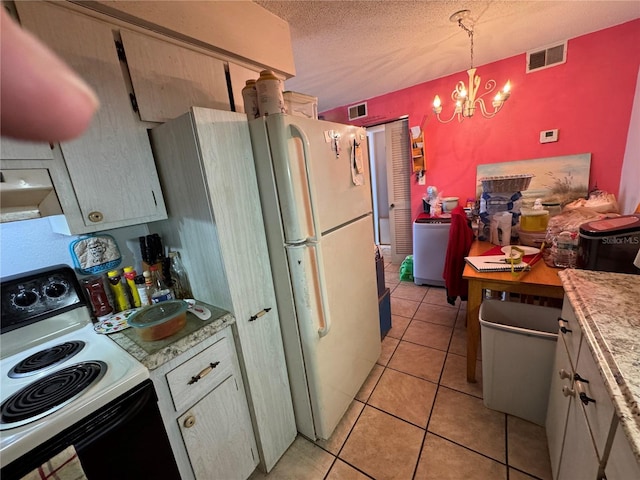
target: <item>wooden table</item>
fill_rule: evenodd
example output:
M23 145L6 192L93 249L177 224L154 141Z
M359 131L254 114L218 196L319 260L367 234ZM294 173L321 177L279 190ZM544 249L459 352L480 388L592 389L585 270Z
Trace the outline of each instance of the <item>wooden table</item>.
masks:
M476 382L476 362L480 332L479 311L483 296L483 289L489 289L493 291L509 292L562 299L564 295L564 291L558 273L562 270L549 267L541 259L533 265L532 270L519 274L515 279L511 272L477 272L470 266L466 264L463 274L463 278L469 281L469 287L467 307L467 382ZM488 242L475 241L472 245L470 251L469 256L480 255L496 246Z

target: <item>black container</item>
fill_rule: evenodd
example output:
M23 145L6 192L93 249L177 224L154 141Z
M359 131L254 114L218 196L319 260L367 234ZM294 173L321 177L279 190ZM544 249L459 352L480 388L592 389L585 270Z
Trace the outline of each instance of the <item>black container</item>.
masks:
M580 225L577 261L577 267L583 269L622 273L640 274L640 268L634 266L634 261L640 249L640 215L636 214L589 222Z

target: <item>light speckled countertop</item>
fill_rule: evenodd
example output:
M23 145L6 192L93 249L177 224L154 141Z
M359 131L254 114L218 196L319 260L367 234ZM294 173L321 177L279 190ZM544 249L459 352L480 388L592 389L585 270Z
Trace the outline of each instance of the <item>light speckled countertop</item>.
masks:
M171 336L164 339L148 342L140 339L134 327L109 335L110 338L149 369L153 370L188 350L210 336L235 323L235 319L230 312L199 302L198 303L207 307L212 313L211 318L203 321L187 310L187 323L183 329Z
M566 295L574 310L586 341L600 370L606 386L610 394L621 425L625 432L636 457L640 462L640 279L640 275L621 274L584 270L568 269L559 273Z

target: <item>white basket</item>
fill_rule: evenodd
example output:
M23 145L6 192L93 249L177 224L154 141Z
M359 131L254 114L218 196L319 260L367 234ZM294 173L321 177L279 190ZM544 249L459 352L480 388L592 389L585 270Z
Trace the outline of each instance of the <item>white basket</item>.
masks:
M492 193L503 193L523 191L529 187L533 174L523 174L519 175L495 176L479 178L482 184L483 192Z

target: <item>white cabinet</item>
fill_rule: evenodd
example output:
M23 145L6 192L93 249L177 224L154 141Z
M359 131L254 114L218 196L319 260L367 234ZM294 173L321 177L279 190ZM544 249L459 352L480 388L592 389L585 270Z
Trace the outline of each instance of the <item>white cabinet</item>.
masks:
M56 166L51 175L71 233L85 233L147 222L166 218L166 210L145 126L138 118L132 108L121 65L117 54L112 25L50 3L38 2L15 2L21 23L58 54L93 87L101 101L101 105L87 131L77 139L60 144L63 167Z
M579 401L575 398L574 370L570 355L576 352L569 348L572 342L561 333L558 338L547 412L546 428L553 478L557 480L561 479L572 480L570 479L597 480L600 462L593 444L587 423Z
M560 329L546 419L546 429L553 476L554 480L601 480L606 475L608 480L638 478L638 474L627 477L625 472L631 472L638 467L623 431L619 425L613 403L596 362L569 302L565 297L562 316L559 320Z
M207 107L223 110L230 110L230 102L225 70L225 62L216 58L183 46L128 30L122 29L120 33L129 74L131 79L141 120L161 123L186 113L191 106Z
M244 480L251 474L258 462L258 456L247 401L244 391L230 328L228 327L197 346L150 373L158 394L160 410L174 451L182 479L208 480L213 479Z
M189 273L195 297L207 303L218 306L233 313L237 321L234 325L239 356L245 381L262 468L268 472L295 439L296 429L277 308L246 115L240 113L194 108L191 112L152 130L151 137L157 164L170 214L168 221L154 223L152 229L160 233L165 243L181 248L182 258Z

